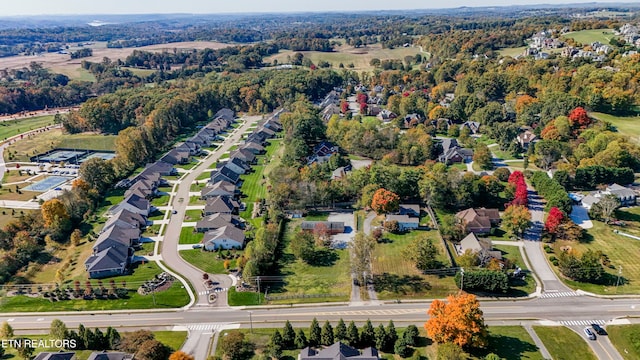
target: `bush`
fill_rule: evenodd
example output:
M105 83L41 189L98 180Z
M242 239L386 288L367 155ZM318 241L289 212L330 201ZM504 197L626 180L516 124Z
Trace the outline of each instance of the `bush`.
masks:
M548 177L547 173L540 171L535 172L531 178L532 183L541 196L543 196L547 202L546 205L545 210L549 210L553 207L556 207L565 213L570 214L572 210L572 203L567 192L562 185L555 180Z
M462 273L456 273L455 280L459 288L466 290L476 290L497 293L505 293L509 288L509 280L507 275L500 271L496 271L485 269L478 270L470 270L464 272L464 279L462 278ZM460 283L464 280L464 284Z
M548 253L553 253L554 251L552 247L548 245L545 245L544 248L545 252Z
M509 169L505 167L501 167L495 170L493 175L497 177L500 181L505 182L507 182L511 173Z

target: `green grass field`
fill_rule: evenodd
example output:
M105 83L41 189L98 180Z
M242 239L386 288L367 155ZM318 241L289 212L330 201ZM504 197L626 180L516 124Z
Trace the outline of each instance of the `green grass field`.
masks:
M192 222L194 221L198 221L202 219L202 210L186 210L185 214L185 218L184 221Z
M113 310L159 308L174 308L186 305L189 301L189 296L179 281L175 281L169 289L155 293L156 305L154 306L152 297L139 295L136 290L141 283L151 279L162 271L155 262L137 265L132 274L113 278L119 287L124 280L129 290L129 299L107 300L71 300L52 302L48 299L24 296L0 297L0 312L31 312L87 310ZM73 280L80 280L82 288L86 279L86 273L75 279L68 280L65 285L73 286ZM108 285L110 278L103 279L103 283ZM93 286L97 286L98 281L92 281Z
M23 119L0 122L0 140L3 140L15 135L16 135L35 129L43 127L50 125L53 125L53 115L47 115L45 116L41 116Z
M629 137L636 142L640 142L640 116L616 116L608 114L595 112L591 112L589 115L599 120L608 122L612 124L617 130L621 134Z
M484 354L492 353L496 354L502 359L510 360L527 359L544 359L539 351L532 338L522 326L489 326L489 343L486 350L479 354L481 356L487 356Z
M396 59L403 60L405 56L414 56L420 52L418 47L404 47L393 49L384 49L378 44L365 47L355 48L347 45L339 47L333 52L303 51L301 53L315 64L317 64L321 61L328 61L334 68L338 68L341 62L345 67L352 63L354 66L353 70L364 70L369 71L374 69L369 62L376 57L381 60L390 59ZM278 54L270 56L264 59L264 63L272 63L277 59L279 64L291 63L289 59L293 56L294 52L286 50L282 50Z
M605 44L609 44L609 42L614 36L612 29L595 29L591 30L585 30L573 32L569 32L561 36L565 39L572 38L577 42L585 45L590 44L596 41Z
M230 306L243 306L254 305L265 304L264 293L257 294L257 292L236 292L235 287L231 287L228 292L228 302Z
M631 360L640 359L640 344L638 340L640 337L640 324L634 324L630 325L612 325L605 327L609 338L620 354L625 360Z
M498 51L498 52L501 56L505 56L515 57L522 54L527 47L525 46L521 46L523 47L505 48L504 48Z
M528 269L524 261L519 247L515 246L499 245L493 248L501 251L503 258L508 259L513 263L520 267L523 271L528 272ZM512 287L508 294L514 296L525 296L529 294L534 292L536 288L536 284L535 280L531 274L527 274L525 281L518 284Z
M376 291L380 299L415 298L437 298L444 297L458 291L452 276L424 275L416 268L414 263L407 259L403 252L413 240L421 236L426 236L432 239L439 250L438 258L445 268L451 265L444 248L435 231L421 231L415 230L408 233L399 235L393 234L384 234L387 241L377 245L374 251L373 268Z
M587 230L588 238L586 243L576 243L560 241L553 244L557 254L562 246L569 246L581 253L589 249L596 251L600 250L610 258L612 268L605 268L607 274L602 284L581 283L573 281L565 281L570 287L600 294L640 294L640 264L637 260L637 255L640 250L640 241L613 233L614 228L626 232L640 235L640 207L622 209L617 212L617 217L627 223L627 227L621 228L609 226L597 221L593 221L594 227ZM619 266L622 266L624 284L616 288L616 284Z
M571 360L595 360L597 359L583 337L566 327L552 327L534 326L533 328L542 341L549 352L554 359Z
M184 260L207 273L216 274L226 274L227 272L224 268L224 260L220 259L216 259L216 253L212 252L204 251L200 249L193 249L191 250L186 250L180 251L180 254ZM236 268L236 260L230 260L230 269Z
M151 201L151 205L156 206L154 207L167 206L169 201L170 197L169 195L163 195L152 199Z
M195 231L194 227L182 227L180 235L179 244L198 244L202 242L204 235L204 233L195 232Z

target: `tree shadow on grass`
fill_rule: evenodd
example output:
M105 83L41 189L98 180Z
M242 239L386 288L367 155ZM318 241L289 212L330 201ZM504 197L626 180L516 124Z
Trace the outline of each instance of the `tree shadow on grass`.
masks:
M523 359L524 354L528 352L534 352L538 351L538 347L533 344L514 337L499 335L490 335L489 339L489 343L486 349L475 349L470 352L476 356L484 357L490 353L494 353L503 359L510 360L514 360Z
M333 250L323 249L318 249L314 251L314 257L309 261L309 265L319 267L321 266L326 267L333 266L339 257L337 253Z
M405 294L422 292L431 289L431 285L420 276L400 275L385 273L374 276L374 287L376 292L381 292L386 291L398 294Z

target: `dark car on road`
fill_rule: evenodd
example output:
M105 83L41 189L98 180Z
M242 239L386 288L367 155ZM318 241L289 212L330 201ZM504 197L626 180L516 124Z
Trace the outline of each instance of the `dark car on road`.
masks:
M599 325L597 324L591 324L591 326L595 332L599 335L607 335L607 334L606 330Z

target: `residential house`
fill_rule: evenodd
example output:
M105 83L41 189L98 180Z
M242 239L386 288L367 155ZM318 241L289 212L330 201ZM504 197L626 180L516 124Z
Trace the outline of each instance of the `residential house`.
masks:
M262 154L266 152L266 149L260 144L256 142L250 141L246 141L241 147L241 149L247 150L251 152L256 155Z
M89 278L102 278L110 276L122 275L126 273L133 252L130 253L128 248L122 247L109 247L99 252L92 254L85 262L85 268L89 275Z
M126 197L132 194L136 194L141 197L149 199L154 197L157 192L157 188L151 180L141 179L132 184L131 187L125 191L124 196Z
M460 147L456 139L447 138L442 140L443 153L438 157L438 161L447 164L455 163L466 162L472 161L473 155L473 150L465 148Z
M36 355L36 357L32 359L34 360L74 360L76 359L75 352L70 352L60 350L62 351L54 352L42 352Z
M516 136L516 140L524 150L528 149L529 145L537 141L537 135L536 135L531 131L529 130L525 130L521 132Z
M301 224L301 231L311 232L324 228L332 235L344 233L345 229L344 222L317 221L303 221Z
M389 122L396 118L397 118L398 115L391 111L387 109L384 109L380 111L380 112L376 117L380 120L384 122Z
M407 215L417 217L421 216L420 215L420 205L416 204L400 204L398 214L401 215Z
M206 187L201 190L201 198L206 199L219 196L230 197L235 198L238 194L238 190L236 186L230 182L226 181L219 181L215 183L207 185Z
M243 231L232 225L228 225L208 232L206 232L202 241L204 245L205 250L210 251L214 251L219 248L226 249L242 249L245 241L245 236Z
M620 201L622 206L636 206L637 193L633 190L620 185L614 183L606 188L606 192L610 194L615 195Z
M132 212L125 209L121 209L108 219L105 223L106 228L111 222L116 221L122 221L129 224L134 227L143 228L147 226L147 219L143 216L138 213Z
M235 200L229 197L223 196L218 196L207 199L205 207L203 211L204 215L207 216L212 215L218 213L229 214L233 214L237 215L239 212L240 204Z
M352 165L350 164L336 169L332 172L331 180L332 178L332 180L345 178L347 174L348 173L352 171Z
M195 230L198 232L205 232L221 228L227 226L234 226L240 229L243 229L245 225L239 217L229 214L217 213L202 219L196 223Z
M140 238L140 228L121 227L114 223L112 226L102 230L93 246L93 252L96 253L108 248L109 247L118 247L123 246L129 248L139 244Z
M254 132L249 135L246 140L248 142L254 142L264 146L266 145L269 138L266 134L262 133L256 133Z
M322 101L318 104L319 108L325 108L330 105L335 105L339 103L340 101L340 97L339 93L335 90L332 90L326 95Z
M601 199L601 197L599 193L593 193L595 194L590 194L585 196L580 200L581 204L585 209L590 210L593 205L598 203Z
M486 234L490 232L492 227L498 225L501 221L498 209L477 208L479 209L470 208L459 212L455 215L456 219L465 226L465 232L472 232L478 234Z
M230 154L230 158L238 158L244 161L245 163L250 164L255 164L257 159L256 155L252 152L248 150L244 149L239 149L232 151Z
M262 136L266 138L266 139L270 139L274 137L275 137L276 132L273 130L267 127L263 127L265 126L259 128L254 131L254 133Z
M326 122L330 120L333 115L341 115L341 111L340 107L334 104L328 104L321 112L322 119Z
M493 250L491 239L487 238L478 238L475 233L471 232L457 244L455 246L456 252L461 255L468 251L478 254L479 258L483 264L487 262L493 258L500 260L502 259L502 255L501 251L497 250Z
M182 149L186 149L188 150L190 155L195 156L200 154L202 150L201 146L195 142L189 141L188 140L178 146L177 148Z
M341 342L337 342L330 346L323 349L317 349L309 347L303 348L298 356L298 360L345 360L349 359L360 360L376 360L380 358L376 349L372 347L365 348L362 352Z
M419 228L419 218L407 215L388 214L385 218L385 222L393 221L397 221L399 230L402 231L406 231Z
M210 177L209 184L214 184L221 181L233 183L234 180L226 176L219 171L214 169L211 173Z
M251 170L251 166L239 158L235 157L234 158L230 158L226 161L222 161L217 163L217 168L227 167L234 172L241 175L246 173Z
M167 176L176 175L177 171L172 164L160 160L153 163L147 164L144 171L156 173L162 176Z
M464 128L468 128L471 134L477 134L480 132L480 128L481 124L479 122L471 121L467 121L460 125L460 128L461 132Z
M88 360L134 360L134 354L125 353L119 352L112 352L103 351L99 352L92 352L88 358Z
M187 164L191 161L189 149L185 147L180 148L176 148L172 149L166 154L160 158L160 160L168 163L174 165L183 164Z
M416 126L423 121L422 117L419 114L415 113L414 113L406 115L403 119L404 121L404 127L408 128L410 127L414 127Z
M313 154L309 157L307 161L308 165L315 163L322 163L327 162L330 156L339 152L339 147L327 141L323 141L316 145L313 150Z
M240 174L234 171L230 168L226 166L222 166L222 167L215 169L211 171L210 183L214 183L220 180L228 181L236 185L240 179ZM223 177L218 176L222 175Z
M233 123L235 120L235 114L233 110L226 108L220 109L222 110L217 111L215 115L214 114L214 119L220 118L229 122L229 123Z
M109 214L115 214L121 210L127 210L141 215L146 217L150 215L151 210L151 206L148 200L140 196L135 194L131 194L125 198L122 202L110 209Z

